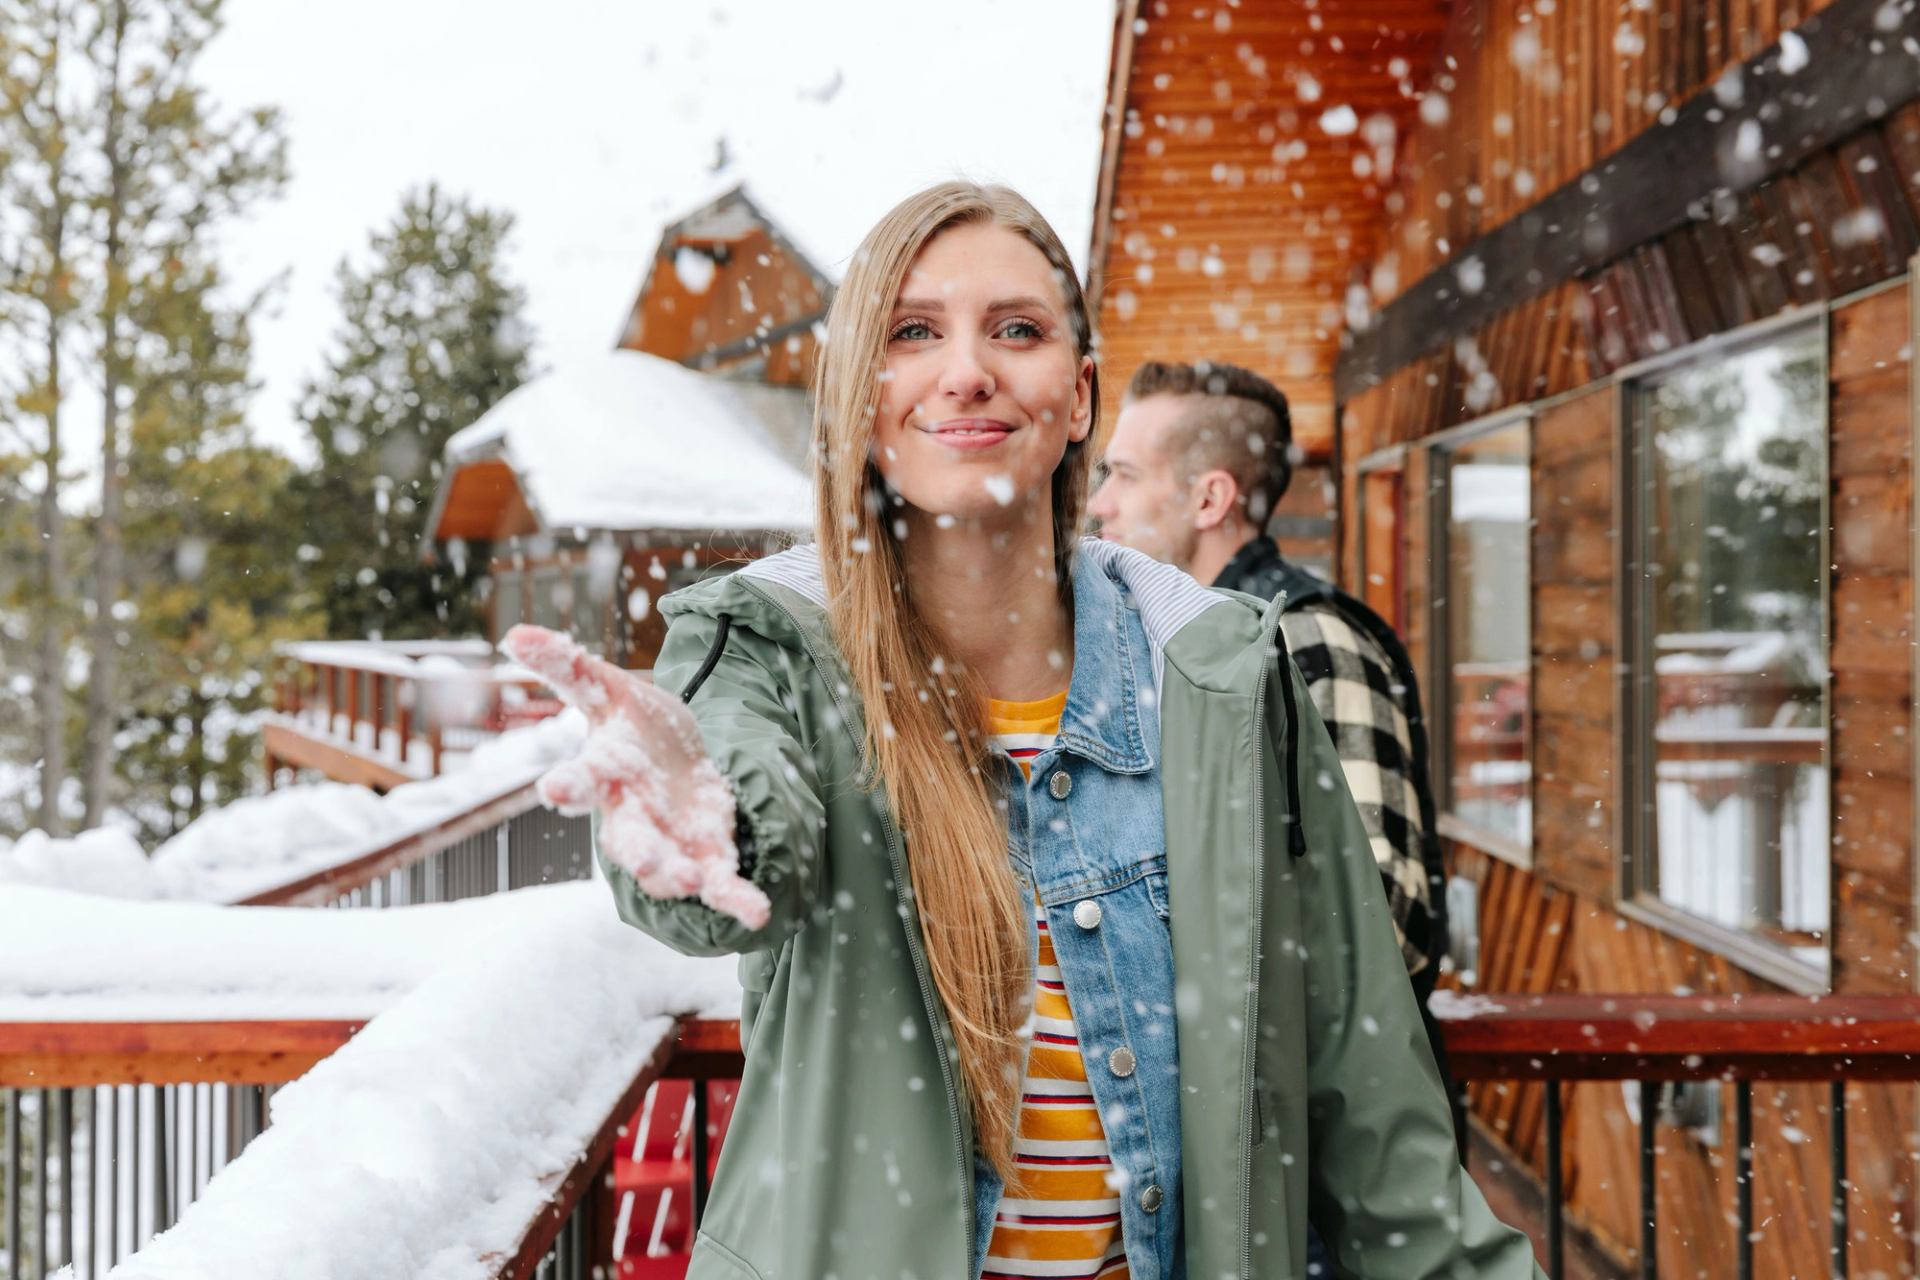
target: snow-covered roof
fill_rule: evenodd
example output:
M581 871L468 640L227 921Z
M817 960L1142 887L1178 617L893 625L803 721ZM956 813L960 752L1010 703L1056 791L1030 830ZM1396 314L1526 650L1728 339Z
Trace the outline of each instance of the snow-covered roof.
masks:
M694 371L663 358L625 349L588 356L522 386L447 442L448 471L484 458L501 457L510 465L536 517L548 529L802 531L812 527L811 483L800 461L784 455L776 442L805 439L809 409L804 392Z

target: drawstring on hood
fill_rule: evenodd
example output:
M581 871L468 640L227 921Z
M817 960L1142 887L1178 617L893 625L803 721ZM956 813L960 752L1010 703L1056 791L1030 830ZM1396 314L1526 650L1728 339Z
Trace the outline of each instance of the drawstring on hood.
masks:
M732 620L729 614L721 613L717 615L717 630L709 651L680 695L683 703L689 703L717 665L724 651Z

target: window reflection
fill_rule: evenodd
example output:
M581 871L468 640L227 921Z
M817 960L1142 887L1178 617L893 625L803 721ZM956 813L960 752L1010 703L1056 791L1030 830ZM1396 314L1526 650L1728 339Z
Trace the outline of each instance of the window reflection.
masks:
M1495 836L1524 845L1531 835L1529 727L1530 708L1529 507L1528 425L1522 422L1471 438L1446 450L1444 641L1449 727L1446 754L1446 808L1457 819Z
M1663 374L1639 391L1645 517L1640 582L1643 661L1651 662L1652 688L1641 683L1641 717L1652 726L1652 809L1645 886L1664 902L1727 927L1758 932L1823 968L1828 911L1828 780L1823 539L1826 476L1823 366L1820 333L1811 331Z

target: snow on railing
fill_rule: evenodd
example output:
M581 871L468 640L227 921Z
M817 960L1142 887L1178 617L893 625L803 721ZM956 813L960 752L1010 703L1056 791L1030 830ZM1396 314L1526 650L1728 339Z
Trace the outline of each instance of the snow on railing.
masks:
M358 995L299 993L303 983L327 972L317 955L391 977L392 997L348 1043L272 1095L271 1124L202 1186L177 1220L109 1274L122 1277L343 1276L495 1277L528 1250L527 1240L581 1163L638 1104L639 1092L663 1068L682 1015L736 1016L738 987L731 961L681 957L622 923L609 907L604 885L589 881L527 890L467 903L379 912L262 911L171 903L115 903L116 919L84 928L151 937L151 948L135 948L115 996L68 1002L113 961L97 961L94 975L62 978L58 965L39 954L29 984L52 977L66 985L38 1000L21 988L3 1006L5 1013L159 1009L279 1014L365 1011L380 983L362 981ZM205 943L147 990L133 972L182 939L181 927L201 929ZM60 911L57 892L24 890L16 919ZM52 1260L87 1263L99 1237L90 1233ZM39 953L10 939L3 972L13 987L15 950ZM0 1037L0 1072L18 1068ZM205 987L196 1003L179 988Z
M360 786L334 782L304 784L234 801L200 818L149 854L127 831L107 827L58 840L33 831L9 848L0 846L0 884L21 883L108 896L234 902L258 905L317 905L331 899L319 890L332 885L334 898L365 886L380 902L440 900L585 874L585 822L579 822L564 857L572 872L541 874L557 858L557 816L539 808L532 785L544 771L577 750L586 728L577 712L566 712L486 742L458 772L400 786L382 795ZM498 827L494 850L476 848L435 861L435 856ZM383 874L411 868L417 887L400 879L388 890L372 887ZM460 877L459 886L438 887L441 877Z
M70 1262L95 1275L162 1232L166 1248L140 1253L116 1275L530 1274L551 1249L581 1251L588 1218L574 1213L586 1184L600 1185L616 1129L631 1120L648 1083L661 1072L679 1014L732 1014L738 991L731 962L681 959L619 922L593 872L587 821L544 810L530 785L551 756L551 743L518 754L509 790L474 800L485 770L418 786L467 794L467 807L367 850L366 841L335 847L333 862L287 879L285 859L251 903L409 908L401 911L257 910L209 902L120 900L13 882L0 891L0 1123L7 1149L0 1274ZM421 1222L392 1238L403 1250L434 1243L432 1256L390 1252L380 1267L325 1253L303 1233L270 1265L240 1265L222 1246L224 1213L248 1214L248 1185L264 1200L287 1194L296 1175L311 1179L287 1202L331 1226L314 1237L367 1241L367 1223L326 1209L330 1197L359 1194L401 1175L388 1141L409 1123L448 1150L412 1173L465 1168L458 1194L419 1190L414 1200L450 1225L446 1203L463 1202L469 1257L456 1236ZM226 833L302 818L308 807L283 791ZM489 1124L461 1154L450 1146L460 1109L524 1131L525 1147ZM284 1095L304 1121L250 1160L261 1136L282 1130ZM95 886L124 861L95 856L86 884ZM557 720L513 737L565 737L570 725ZM340 1117L365 1119L342 1143ZM370 1018L378 1036L355 1035Z

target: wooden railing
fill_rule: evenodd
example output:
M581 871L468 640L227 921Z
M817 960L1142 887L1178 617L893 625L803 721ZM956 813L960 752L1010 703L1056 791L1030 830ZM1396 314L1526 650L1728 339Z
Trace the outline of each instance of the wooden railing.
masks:
M270 1095L349 1041L363 1023L338 1020L250 1020L213 1022L0 1022L0 1274L0 1280L45 1276L55 1266L80 1261L89 1280L171 1226L211 1179L267 1127ZM380 907L455 901L591 874L588 822L547 811L528 785L374 851L255 895L238 906ZM616 1109L606 1123L614 1129L633 1115Z
M1754 1272L1752 1084L1757 1081L1827 1082L1830 1086L1831 1212L1830 1275L1844 1278L1848 1268L1847 1082L1920 1082L1920 996L1795 996L1497 995L1436 999L1433 1010L1443 1030L1451 1071L1460 1081L1541 1081L1545 1088L1547 1270L1557 1280L1565 1272L1563 1086L1576 1081L1639 1081L1640 1263L1643 1276L1656 1275L1658 1231L1657 1128L1659 1085L1675 1081L1731 1082L1735 1091L1736 1267L1743 1280Z
M274 706L284 719L267 727L268 777L282 764L315 768L335 779L386 788L417 777L439 775L447 752L558 712L563 707L539 679L517 667L490 665L491 648L484 641L443 643L367 642L301 642L285 646ZM461 664L456 670L423 661L434 657Z
M555 1184L552 1197L529 1226L518 1250L495 1270L496 1280L533 1280L545 1260L553 1264L557 1280L582 1280L613 1272L614 1259L582 1256L581 1245L607 1243L616 1207L612 1193L611 1165L616 1144L639 1112L647 1090L664 1081L682 1079L703 1082L713 1079L738 1080L742 1066L739 1023L733 1020L685 1018L638 1075L572 1169ZM693 1108L691 1141L692 1217L696 1224L706 1199L710 1163L708 1091L699 1084L692 1090Z
M92 1278L174 1220L199 1190L267 1125L267 1096L349 1042L364 1023L337 1019L232 1022L0 1023L0 1087L11 1101L5 1261L7 1280L48 1275L54 1264L80 1263ZM684 1018L636 1074L574 1165L559 1176L513 1252L483 1259L499 1280L530 1280L544 1268L567 1280L601 1274L610 1260L593 1256L611 1224L610 1168L616 1143L632 1122L648 1090L662 1080L738 1078L740 1063L738 1022ZM694 1090L694 1213L704 1200L707 1167L705 1089ZM22 1097L37 1099L36 1179L19 1177ZM35 1191L33 1231L27 1231L21 1185ZM92 1185L76 1199L72 1173L77 1164ZM74 1143L76 1124L88 1134L88 1150ZM119 1227L130 1219L133 1241Z

